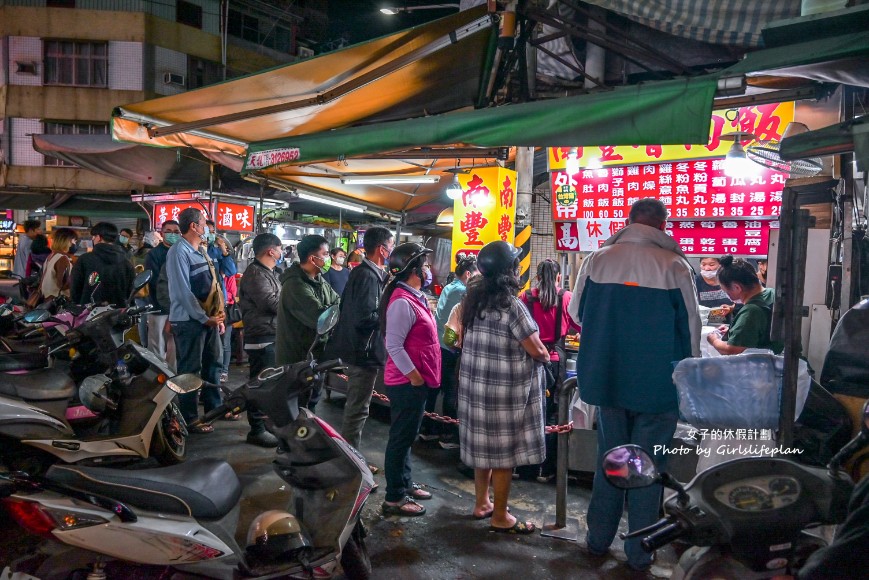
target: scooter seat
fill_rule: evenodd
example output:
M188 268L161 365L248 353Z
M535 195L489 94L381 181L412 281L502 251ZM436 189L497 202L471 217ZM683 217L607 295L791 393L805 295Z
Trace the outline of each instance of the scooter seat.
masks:
M43 352L44 342L42 339L36 340L20 340L8 338L1 338L2 341L10 352L15 353L38 353Z
M123 503L149 511L167 513L206 519L218 519L230 512L241 496L242 486L232 467L223 460L210 458L196 460L173 466L139 470L129 470L56 464L49 469L46 476L49 480L112 498Z
M42 369L20 374L0 373L0 394L11 396L30 401L38 401L64 399L69 399L75 393L75 383L66 373L53 369Z

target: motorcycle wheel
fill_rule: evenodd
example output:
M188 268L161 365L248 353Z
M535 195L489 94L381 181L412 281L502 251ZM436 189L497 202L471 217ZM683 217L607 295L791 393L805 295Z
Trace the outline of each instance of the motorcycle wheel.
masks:
M345 575L348 580L370 580L372 569L367 547L364 540L364 532L361 522L357 522L356 526L350 537L344 547L341 557L341 565Z
M173 465L181 463L186 460L186 439L176 418L181 413L175 408L175 403L171 403L163 412L157 423L152 437L151 454L161 465Z

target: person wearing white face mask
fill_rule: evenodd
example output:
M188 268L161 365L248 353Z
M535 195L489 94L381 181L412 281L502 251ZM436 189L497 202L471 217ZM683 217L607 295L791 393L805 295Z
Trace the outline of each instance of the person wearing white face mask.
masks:
M700 272L695 279L698 295L698 302L702 306L714 309L720 309L721 314L717 316L710 316L709 323L722 323L726 317L733 309L733 303L719 283L718 274L720 267L719 259L712 257L703 257L700 263Z
M350 269L345 267L346 253L341 247L335 247L330 252L331 260L331 264L329 268L323 275L324 278L338 295L341 296L349 279Z

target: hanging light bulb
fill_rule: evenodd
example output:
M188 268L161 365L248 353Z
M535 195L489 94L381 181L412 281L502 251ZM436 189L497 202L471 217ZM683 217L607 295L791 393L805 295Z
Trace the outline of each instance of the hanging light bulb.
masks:
M569 151L566 161L565 170L568 175L574 175L578 173L580 169L579 162L578 149L575 147L571 147Z
M756 139L755 135L746 132L738 131L733 133L720 136L722 140L733 140L733 144L725 156L724 165L724 172L726 176L734 178L748 177L755 174L759 170L760 166L747 157L742 141Z
M451 182L446 189L446 193L449 199L453 200L457 199L462 196L463 191L459 181L457 173Z

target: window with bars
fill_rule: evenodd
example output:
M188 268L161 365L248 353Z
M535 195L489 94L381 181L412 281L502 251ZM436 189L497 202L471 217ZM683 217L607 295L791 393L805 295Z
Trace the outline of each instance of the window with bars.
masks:
M87 123L65 122L47 122L44 122L43 130L44 134L54 135L65 134L91 135L100 134L108 134L109 130L109 123ZM54 157L44 156L44 166L78 167L74 164Z
M44 81L46 85L59 85L89 87L107 87L108 51L108 44L103 42L55 41L45 41L44 46L45 63L44 68Z

